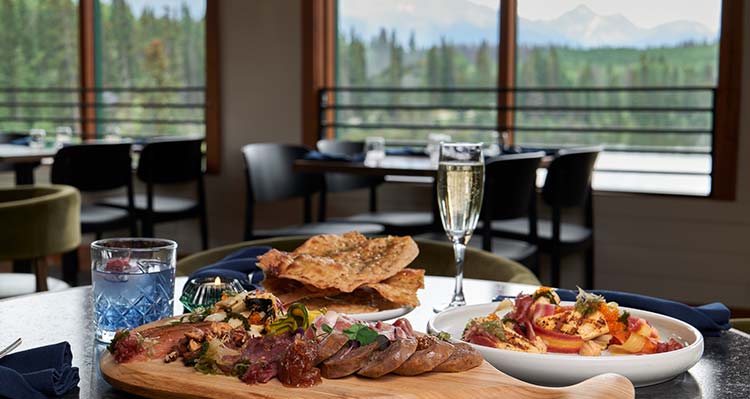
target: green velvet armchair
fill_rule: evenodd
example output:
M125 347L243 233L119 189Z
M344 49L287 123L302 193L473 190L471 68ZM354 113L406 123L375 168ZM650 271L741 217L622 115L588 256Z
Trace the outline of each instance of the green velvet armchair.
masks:
M498 281L539 285L539 281L531 271L520 264L479 249L468 247L466 251L464 272L465 277ZM187 275L201 267L216 262L231 253L247 246L260 245L266 245L280 250L289 251L293 250L304 242L309 237L292 236L294 237L279 237L238 243L196 253L177 262L177 275ZM415 239L420 251L419 255L409 267L425 269L428 275L455 276L455 269L452 246L448 243L430 240Z
M47 289L47 270L43 258L49 255L59 254L76 248L80 242L80 194L74 187L59 185L35 185L0 188L0 260L31 260L35 266L36 290L43 291Z

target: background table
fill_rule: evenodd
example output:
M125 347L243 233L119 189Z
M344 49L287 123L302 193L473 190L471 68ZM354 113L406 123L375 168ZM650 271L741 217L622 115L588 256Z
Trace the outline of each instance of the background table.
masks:
M41 161L46 158L53 158L58 149L52 148L34 149L24 145L4 144L0 144L0 164L9 164L13 166L15 173L15 182L17 185L26 184L34 184L34 179L33 172L36 167L40 165Z
M90 287L80 287L62 291L29 295L0 301L0 345L8 344L20 336L24 339L20 350L63 341L70 342L73 352L73 364L80 368L81 380L78 391L66 396L70 398L126 398L131 396L115 390L104 381L98 368L98 359L105 349L93 339ZM750 369L750 336L734 329L717 338L706 338L704 355L700 362L688 372L666 383L637 389L636 396L640 398L659 398L663 397L700 398L750 397L750 379L747 374ZM453 288L452 278L427 276L425 280L425 289L418 292L422 305L406 316L416 329L424 331L428 320L433 316L432 307L449 299ZM466 279L464 288L468 304L487 302L496 294L514 295L522 290L528 292L536 288L531 286L470 279ZM178 278L176 292L180 290L186 278Z

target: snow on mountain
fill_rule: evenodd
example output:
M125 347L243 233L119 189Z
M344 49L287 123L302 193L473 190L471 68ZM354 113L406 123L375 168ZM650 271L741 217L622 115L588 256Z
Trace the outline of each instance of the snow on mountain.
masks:
M483 40L493 43L497 43L498 31L497 12L491 8L464 0L401 0L396 2L390 1L341 2L339 16L342 33L348 34L352 28L362 37L369 39L377 35L383 26L389 31L395 29L400 40L405 44L411 32L415 32L415 37L419 46L429 46L439 43L442 37L454 43L477 43ZM704 42L716 40L716 34L702 24L692 21L675 21L648 28L639 27L620 14L598 15L583 4L553 20L535 20L518 18L518 39L520 45L565 45L575 47L649 47L674 45L688 41Z

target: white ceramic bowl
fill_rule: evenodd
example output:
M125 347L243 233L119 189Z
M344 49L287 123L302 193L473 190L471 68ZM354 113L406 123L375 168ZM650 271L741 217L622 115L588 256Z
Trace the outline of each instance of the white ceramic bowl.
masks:
M555 353L537 354L504 350L471 344L479 350L487 361L499 370L519 379L536 384L554 386L559 386L575 384L594 376L605 373L616 373L625 376L637 387L651 385L668 380L688 370L700 360L703 352L704 343L701 333L691 325L667 316L640 310L621 307L633 316L646 319L659 331L662 341L673 337L686 345L683 349L664 353L641 355L609 355L605 352L602 356L594 357ZM468 321L475 317L488 315L496 309L498 303L490 303L460 307L443 312L433 317L428 324L428 333L444 331L450 333L453 338L460 339L464 328Z
M358 320L366 321L371 322L383 321L401 317L411 312L415 308L408 306L403 307L394 309L390 309L377 312L367 313L351 314L347 315Z

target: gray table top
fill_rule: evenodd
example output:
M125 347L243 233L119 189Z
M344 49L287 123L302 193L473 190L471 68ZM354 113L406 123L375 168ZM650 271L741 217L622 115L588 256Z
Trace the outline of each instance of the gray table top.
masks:
M71 345L73 353L73 365L80 368L81 381L77 392L70 393L67 397L94 398L123 398L132 396L115 390L102 379L98 366L98 359L105 349L93 339L90 287L80 287L62 291L29 295L0 301L0 345L22 337L23 345L17 350L22 350L67 340ZM670 381L654 386L636 389L636 397L641 398L660 398L664 397L701 398L750 397L750 335L731 329L720 337L709 337L705 339L705 351L699 363L688 371ZM452 278L427 276L425 282L425 289L418 292L422 305L406 316L417 329L424 330L429 319L433 316L432 307L448 299L452 291ZM467 279L464 286L468 304L486 302L496 294L514 295L521 291L528 292L536 288L532 286ZM186 278L178 278L176 287L182 287Z

